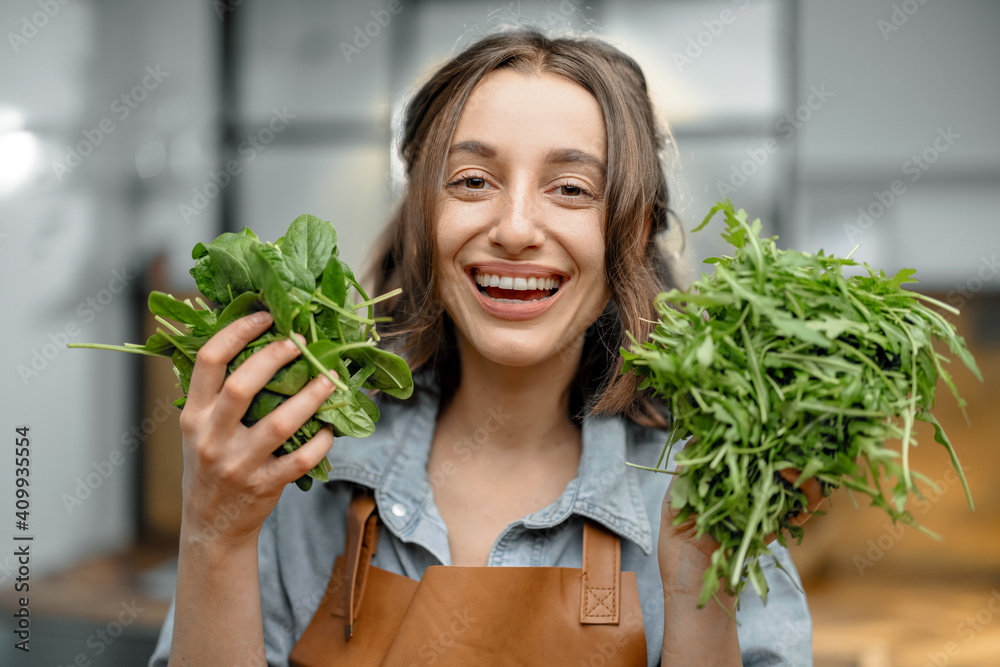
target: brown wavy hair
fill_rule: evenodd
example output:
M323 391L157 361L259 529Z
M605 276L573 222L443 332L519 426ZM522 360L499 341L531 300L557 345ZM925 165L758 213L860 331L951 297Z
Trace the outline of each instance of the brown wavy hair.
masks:
M570 416L578 421L585 413L620 414L645 426L664 427L668 424L663 406L637 389L640 379L632 374L621 375L620 346L629 346L626 330L642 341L652 328L654 295L671 284L667 263L657 249L656 236L668 227L668 194L660 153L664 143L648 93L645 78L635 60L608 44L593 38L550 38L531 28L490 35L472 44L433 73L411 100L405 113L400 149L408 180L404 194L376 246L369 270L377 295L402 286L403 295L379 304L378 315L391 317L393 322L379 327L392 349L405 357L413 370L431 370L442 389L442 401L446 403L458 388L460 368L453 322L443 307L434 264L432 225L451 139L461 111L475 86L488 72L508 68L528 75L546 73L561 75L587 89L601 105L607 130L606 229L605 267L611 298L602 315L586 332L579 365L570 398Z

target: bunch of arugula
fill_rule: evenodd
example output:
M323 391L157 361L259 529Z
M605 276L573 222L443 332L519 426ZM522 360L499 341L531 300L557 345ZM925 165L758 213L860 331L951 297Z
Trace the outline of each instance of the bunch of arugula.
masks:
M677 474L671 489L676 526L694 519L698 536L711 535L719 544L704 575L700 606L717 593L723 578L726 594L739 595L748 579L765 601L768 588L758 559L769 551L765 541L772 533L785 546L784 530L801 542L802 528L789 521L806 506L801 484L814 477L826 493L840 486L866 495L895 521L921 528L904 506L910 493L921 494L913 479L934 483L908 466L914 419L932 423L936 441L946 448L972 508L972 498L954 449L932 413L937 381L942 378L964 410L964 403L943 363L950 360L933 348L934 339L941 339L981 381L976 363L952 325L925 302L956 314L952 307L901 287L915 272L907 268L891 278L864 265L868 276L843 277L842 267L858 265L849 259L777 249L774 238L760 239L761 221L747 222L747 215L726 200L714 206L696 232L722 210L728 227L722 235L734 248L733 256L710 258L716 273L703 276L686 291L673 290L659 294L654 304L660 319L646 341L623 350L624 372L632 371L644 377L639 389L650 388L667 402L672 418L670 436L655 470ZM676 459L679 470L662 470L673 445L693 435ZM891 502L882 489L882 479L894 480ZM781 474L782 470L802 471L793 485ZM901 453L884 446L889 439L901 440Z
M253 400L241 421L251 427L322 372L338 387L310 419L275 452L275 456L292 452L315 435L326 423L331 425L335 436L366 437L372 434L380 414L376 405L361 389L376 389L403 400L411 395L414 386L410 370L404 359L374 346L379 339L372 305L400 293L398 289L370 300L347 264L340 259L334 225L308 214L294 220L285 234L274 243L263 243L248 227L237 233L224 233L209 243L198 243L191 253L196 262L190 272L203 296L219 306L212 308L201 299L181 301L168 294L153 291L147 305L161 326L143 345L71 344L67 347L106 349L171 358L183 395L174 405L184 407L198 350L217 332L239 318L260 310L269 310L274 320L269 330L251 342L227 365L230 374L255 352L272 341L290 338L300 348L301 356L278 371ZM314 479L326 482L330 463L325 459L295 483L303 490L309 490ZM355 304L348 294L352 287L363 300ZM166 317L184 326L183 330L170 323ZM367 307L367 316L357 315L357 311ZM307 342L303 344L293 333L301 334Z

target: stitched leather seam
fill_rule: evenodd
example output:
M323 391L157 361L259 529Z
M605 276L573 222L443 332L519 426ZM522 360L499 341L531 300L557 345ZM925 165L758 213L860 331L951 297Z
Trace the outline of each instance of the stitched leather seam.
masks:
M594 547L591 540L585 540L584 557L582 583L584 590L584 620L591 620L616 617L617 597L617 582L620 552L616 547L613 554L612 587L602 588L590 587L588 579L588 569L593 561L591 554ZM602 608L606 613L598 613ZM607 603L610 597L610 605Z

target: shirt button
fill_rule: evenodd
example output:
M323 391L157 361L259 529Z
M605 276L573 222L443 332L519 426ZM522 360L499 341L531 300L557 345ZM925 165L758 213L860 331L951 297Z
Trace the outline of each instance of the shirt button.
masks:
M407 509L402 503L396 503L391 506L391 511L395 516L399 517L403 517L407 514Z

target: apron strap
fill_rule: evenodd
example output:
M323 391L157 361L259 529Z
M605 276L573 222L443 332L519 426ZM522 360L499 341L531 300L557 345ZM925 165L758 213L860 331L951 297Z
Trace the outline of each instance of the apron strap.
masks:
M619 624L621 591L620 551L621 547L619 538L602 526L587 519L583 532L583 546L580 620L580 624Z
M621 580L620 557L621 547L619 537L600 525L588 519L584 524L581 578L580 623L618 625L620 620ZM346 580L342 590L342 598L337 610L345 619L345 639L350 640L359 614L378 540L378 520L374 498L370 494L359 493L354 496L348 509L346 547Z
M378 541L378 517L375 511L376 505L373 496L360 493L354 496L348 510L346 544L346 569L347 581L342 590L342 601L341 611L345 619L345 639L350 640L353 635L354 625L359 613L370 571L372 558L375 553Z

